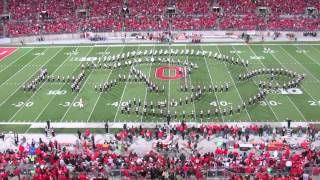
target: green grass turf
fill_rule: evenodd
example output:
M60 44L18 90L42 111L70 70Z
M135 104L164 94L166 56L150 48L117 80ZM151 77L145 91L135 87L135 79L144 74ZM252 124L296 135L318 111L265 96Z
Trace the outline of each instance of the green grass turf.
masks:
M199 122L247 122L284 121L286 117L297 121L318 121L320 116L320 69L320 46L316 44L264 44L242 45L223 44L219 45L203 45L182 44L169 47L168 45L102 46L43 46L18 48L13 54L0 61L0 122L44 122L48 120L56 122L166 122L166 118L161 118L149 116L145 117L138 115L133 111L129 115L121 114L119 106L122 102L126 102L134 98L148 101L168 100L173 98L177 99L189 96L191 92L180 92L180 84L195 85L211 85L228 83L230 87L229 92L206 93L201 100L181 107L171 107L167 109L172 113L176 110L178 114L184 111L188 113L196 111L196 119L187 118L186 121ZM155 93L150 93L142 83L128 82L122 82L108 92L98 93L94 91L94 86L108 80L117 79L119 74L128 74L130 68L87 70L86 77L79 93L71 93L70 84L64 83L41 83L35 93L21 91L21 86L35 77L38 73L41 67L47 67L50 74L57 76L77 75L80 71L80 62L74 59L84 57L101 57L103 53L110 55L136 50L165 49L178 49L191 49L218 52L240 58L248 59L250 64L248 69L218 61L207 57L185 56L172 57L182 61L186 60L198 65L199 69L193 71L191 75L179 80L160 80L156 78L155 71L157 67L170 65L170 63L164 64L153 63L136 65L136 68L142 71L161 87L165 86L165 92L159 95ZM213 111L217 108L222 110L231 106L235 109L237 105L247 100L256 93L258 89L257 84L260 80L267 77L258 77L246 82L239 82L238 75L247 71L263 67L274 68L282 67L307 75L301 86L303 94L293 95L269 94L264 103L260 103L240 113L236 113L231 116L206 117L207 110ZM77 106L81 97L85 105L82 110ZM198 112L204 110L205 118L200 119ZM265 53L263 48L271 48L274 53ZM66 91L66 94L58 95L52 95L57 91ZM165 71L165 76L174 74L174 70ZM77 55L67 55L73 50L79 51ZM288 79L276 79L280 82ZM175 120L171 121L180 121L182 118ZM264 59L255 59L259 57Z

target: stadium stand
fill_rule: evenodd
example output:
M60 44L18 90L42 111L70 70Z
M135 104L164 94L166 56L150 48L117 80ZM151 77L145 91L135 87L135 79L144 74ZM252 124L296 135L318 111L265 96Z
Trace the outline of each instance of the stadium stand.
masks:
M130 15L131 16L143 15L146 16L163 15L165 12L167 5L167 0L137 0L129 0L127 5L129 9Z
M7 6L1 2L0 7L0 12L7 8L11 18L9 22L5 22L6 36L14 36L38 34L59 33L72 33L82 31L137 31L160 30L211 30L215 29L219 30L285 30L308 31L314 31L319 29L319 16L317 11L307 15L307 8L315 8L318 12L320 9L320 3L316 0L306 1L308 0L253 0L238 0L234 1L226 0L213 1L205 0L198 1L192 0L178 0L174 1L158 0L143 0L137 1L131 0L127 1L117 0L113 1L91 0L61 1L63 0L45 1L40 0L32 1L12 0L14 1L8 1ZM171 19L166 12L168 7L175 7L176 10ZM266 14L259 14L258 7L264 7L271 10ZM219 11L213 11L213 7L220 7Z
M176 3L178 10L179 8L179 13L184 15L197 14L207 14L209 11L209 7L211 7L211 4L209 0L204 0L200 1L194 0L177 0Z
M90 17L115 17L120 13L123 3L123 1L121 0L88 0L87 2L90 13Z
M0 13L1 15L4 11L3 12L4 8L3 1L0 1Z
M299 128L289 131L285 128L275 128L266 125L262 126L252 125L245 127L222 125L201 125L197 127L189 127L184 123L171 126L157 126L152 129L144 129L140 127L125 127L115 132L113 140L105 140L103 144L96 143L94 136L87 128L84 133L78 132L79 139L76 144L64 144L55 140L46 142L41 139L28 141L24 139L21 143L15 134L15 143L19 144L15 150L10 149L0 152L0 179L6 179L18 176L23 179L30 177L34 179L46 179L58 177L58 179L86 179L106 177L119 177L133 179L139 178L148 179L162 178L167 179L182 179L191 178L202 179L216 176L221 178L236 179L250 178L259 179L298 179L302 177L308 180L319 175L320 153L310 146L319 137L318 130L311 126L306 129ZM127 149L139 139L155 142L153 148L143 155ZM205 153L199 152L198 144L202 141L208 142L213 138L222 140L216 147ZM305 141L294 147L282 138L286 136L302 137ZM270 142L263 140L267 137L273 138ZM249 141L251 145L242 145Z

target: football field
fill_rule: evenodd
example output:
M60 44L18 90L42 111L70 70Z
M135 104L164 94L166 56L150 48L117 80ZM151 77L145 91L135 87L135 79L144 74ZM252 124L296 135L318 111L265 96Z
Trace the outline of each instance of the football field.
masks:
M55 122L147 122L166 122L169 111L171 122L177 122L183 119L188 122L283 122L287 118L302 122L319 122L320 112L320 44L298 44L253 44L249 45L239 44L178 44L170 45L152 44L81 46L43 46L12 48L0 48L0 111L0 122L12 123L29 122L44 122L48 120ZM245 81L239 79L239 74L263 68L283 68L306 76L299 87L286 90L269 90L265 99L243 109L242 105L244 101L248 105L248 99L256 94L259 90L258 82L263 81L282 84L288 82L291 78L278 76L271 80L269 75L260 75ZM150 91L145 82L126 79L121 82L118 75L128 77L132 67L158 86L160 92ZM38 83L35 91L24 91L22 87L37 77L41 68L48 68L48 76L55 76L55 81L42 81ZM85 77L81 82L79 92L71 92L71 82L59 80L56 77L67 77L77 76L82 70L81 64L90 65L84 69ZM248 60L249 65L245 67L219 60L208 56L209 52L221 54L240 59ZM185 102L186 97L192 97L197 94L191 90L191 86L206 88L199 99ZM99 84L116 80L118 84L104 91L99 91ZM130 53L134 57L112 62L112 58L122 54L126 56ZM213 90L209 92L209 86L213 87L218 86L218 90L228 84L228 91ZM134 62L135 60L139 63L118 67L112 67L118 63ZM196 66L190 73L187 73L186 63ZM168 62L152 62L151 59L160 59L168 59ZM154 54L155 51L169 52L176 51L178 55L168 53ZM185 51L199 53L200 55L191 55ZM104 69L103 64L113 65ZM132 54L143 53L140 57ZM240 112L236 111L239 105L241 106ZM123 109L130 103L128 110ZM151 110L155 108L155 116ZM149 108L152 100L153 107ZM178 64L178 60L185 63ZM232 114L228 113L232 107ZM189 87L185 92L184 87ZM141 105L137 105L140 99ZM181 98L183 103L179 104ZM203 51L207 55L202 55ZM224 109L227 113L223 114Z

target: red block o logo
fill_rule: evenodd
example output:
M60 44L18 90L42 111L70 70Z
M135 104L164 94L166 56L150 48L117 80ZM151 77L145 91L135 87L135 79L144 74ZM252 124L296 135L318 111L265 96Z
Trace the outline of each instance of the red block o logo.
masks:
M185 76L185 73L184 68L183 68L179 66L161 66L156 69L156 76L158 79L167 80L174 80L179 79ZM175 73L173 75L169 74L170 75L165 75L165 71L167 70L175 70Z

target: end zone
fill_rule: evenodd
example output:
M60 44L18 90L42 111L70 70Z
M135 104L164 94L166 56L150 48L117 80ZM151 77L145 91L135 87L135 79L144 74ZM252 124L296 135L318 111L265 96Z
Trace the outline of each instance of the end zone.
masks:
M0 48L0 61L4 59L4 58L8 56L16 50L18 48Z

